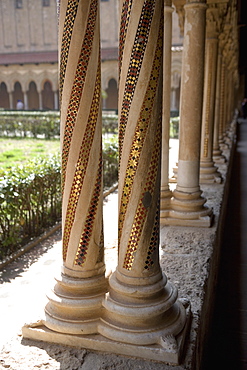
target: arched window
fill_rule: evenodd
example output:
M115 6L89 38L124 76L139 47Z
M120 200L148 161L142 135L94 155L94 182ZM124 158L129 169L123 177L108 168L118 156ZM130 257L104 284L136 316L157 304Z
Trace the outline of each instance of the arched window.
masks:
M42 99L43 109L48 110L53 110L54 108L54 93L52 90L52 85L50 81L46 81L44 84L43 90L42 93Z
M114 109L114 110L118 108L118 94L117 83L115 79L113 78L111 79L110 79L108 83L108 87L106 90L107 95L106 102L106 109Z
M21 84L18 82L17 81L14 85L13 100L14 107L18 106L17 105L17 102L20 101L24 102L24 96L22 90Z
M3 81L0 85L0 107L3 108L8 109L10 108L9 95L7 91L7 87L5 83Z
M27 94L28 96L28 103L29 109L34 110L40 109L39 108L39 95L38 95L36 83L33 81L32 80L29 84L29 89Z

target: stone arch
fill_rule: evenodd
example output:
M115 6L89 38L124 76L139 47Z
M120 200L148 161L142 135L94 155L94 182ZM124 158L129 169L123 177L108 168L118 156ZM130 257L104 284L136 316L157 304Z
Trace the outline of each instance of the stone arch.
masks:
M113 60L111 61L103 61L102 64L102 89L105 91L107 89L108 85L110 79L115 79L117 82L118 84L118 61Z
M7 86L5 82L1 82L0 85L0 108L9 109L10 107L9 95L7 90Z
M52 88L52 82L48 79L46 80L45 80L43 84L42 95L42 108L46 110L53 110L54 108L54 92Z
M24 102L24 96L21 83L19 81L15 81L14 85L13 94L13 101L14 107L16 107L17 101L20 100L23 102Z
M117 109L118 107L118 94L117 81L113 78L111 78L108 82L108 86L106 90L105 89L107 96L105 102L105 108L108 109Z
M37 90L37 86L36 82L32 80L32 81L29 82L28 91L27 89L28 103L29 109L34 110L40 109L39 108L39 95Z

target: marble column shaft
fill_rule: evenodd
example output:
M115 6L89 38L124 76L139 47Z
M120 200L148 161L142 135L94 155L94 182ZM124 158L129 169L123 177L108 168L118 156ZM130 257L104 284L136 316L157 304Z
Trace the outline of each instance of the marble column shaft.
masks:
M203 102L202 125L201 144L200 167L200 183L213 183L215 182L220 183L222 179L220 174L214 164L213 159L213 140L214 126L215 108L216 86L217 66L218 44L217 17L219 16L216 8L207 8L207 15L206 38L205 66L204 89Z
M201 195L199 183L200 151L203 90L204 66L205 42L206 5L204 0L194 2L188 0L185 6L184 42L182 64L180 111L179 151L177 182L177 186L173 193L173 197L171 201L171 207L173 211L170 215L174 220L167 219L167 224L176 224L192 226L198 225L207 227L211 225L211 217L212 211L203 205L206 201Z
M171 5L171 0L165 0L164 7L164 31L163 54L163 95L162 118L162 146L161 169L161 201L160 205L161 211L161 217L167 214L168 209L170 208L170 204L171 192L169 188L169 149L170 127L171 86L171 56L172 34L172 15L173 9Z
M101 137L102 133L101 120L101 63L100 52L99 5L98 0L89 0L73 1L69 0L61 2L60 7L59 35L60 55L60 92L61 114L62 166L62 227L63 259L62 274L57 280L54 290L49 296L49 301L46 307L46 326L56 331L74 334L81 334L96 333L99 318L101 314L102 302L106 289L104 257L102 207L103 209L102 156Z
M225 163L226 159L222 152L222 151L219 144L220 136L220 123L221 91L221 79L222 71L221 73L222 65L222 55L221 48L218 49L217 66L217 71L216 92L215 108L214 125L214 129L213 150L213 158L216 163Z

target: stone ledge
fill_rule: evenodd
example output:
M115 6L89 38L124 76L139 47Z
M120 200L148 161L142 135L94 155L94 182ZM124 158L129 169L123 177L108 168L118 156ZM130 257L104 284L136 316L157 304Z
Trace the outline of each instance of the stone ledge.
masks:
M42 324L42 320L34 324L26 325L22 328L22 334L24 338L38 340L59 344L97 351L108 353L113 353L116 355L121 355L141 358L146 360L150 360L164 362L164 358L166 364L178 364L183 354L182 352L186 338L190 323L190 306L187 310L187 319L186 324L182 332L175 338L176 344L174 349L173 341L169 341L169 337L163 337L160 344L148 345L133 345L111 340L99 334L81 335L59 333L51 330Z

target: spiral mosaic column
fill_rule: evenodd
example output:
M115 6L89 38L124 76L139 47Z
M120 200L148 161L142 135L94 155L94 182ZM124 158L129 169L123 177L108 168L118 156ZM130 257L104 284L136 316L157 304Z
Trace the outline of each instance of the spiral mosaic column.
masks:
M161 219L169 214L171 194L171 190L169 188L169 183L168 179L169 175L169 149L170 127L170 112L171 78L171 57L172 35L172 15L173 9L171 0L165 0L164 5L164 32L163 55L164 58L163 63L163 98L162 121L162 145L161 168L161 194L160 211L160 215Z
M119 190L119 250L118 267L109 280L110 290L103 304L105 309L99 329L100 334L115 341L138 346L138 352L148 352L146 345L158 344L164 360L166 355L169 362L168 348L173 343L173 361L177 362L178 353L180 349L176 336L182 333L186 325L186 311L182 303L177 300L177 290L167 282L167 278L162 274L159 262L159 218L161 137L162 73L163 45L163 0L125 0L121 2L122 10L120 28L119 133L120 159Z
M102 203L102 172L101 125L101 69L99 27L99 5L98 0L69 0L61 2L59 23L60 67L61 136L62 140L62 224L63 261L62 274L57 280L54 290L49 296L49 301L46 307L46 326L55 331L73 334L81 334L96 333L99 318L101 314L102 302L106 289L103 240Z

